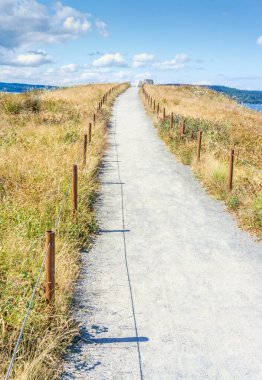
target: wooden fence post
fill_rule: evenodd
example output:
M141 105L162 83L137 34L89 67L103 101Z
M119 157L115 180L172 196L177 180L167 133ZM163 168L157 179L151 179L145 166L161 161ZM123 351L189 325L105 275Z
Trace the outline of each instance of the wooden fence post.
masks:
M72 205L73 213L74 215L77 211L78 207L78 168L76 164L73 165L72 180Z
M46 275L46 282L45 291L46 301L47 305L51 305L50 306L54 304L55 294L55 232L53 231L46 231L46 239L45 243L46 255L45 267Z
M93 117L93 122L95 126L96 123L96 114L94 114Z
M163 120L165 120L166 116L166 111L164 106L163 111Z
M84 139L83 154L83 164L84 166L86 165L86 161L87 145L87 134L84 134Z
M202 131L199 131L198 134L198 139L197 154L197 160L200 161L201 150L202 138Z
M185 132L185 121L183 118L182 123L180 130L180 135L181 139L183 139Z
M90 145L92 138L92 125L93 124L89 123L88 134L88 142Z
M230 193L232 191L233 185L233 174L234 158L234 149L231 149L230 154L229 166L229 170L228 187L228 192Z
M156 107L155 101L154 99L153 105L153 109L155 113L155 107L156 109L155 105Z
M173 111L170 116L170 132L173 128Z

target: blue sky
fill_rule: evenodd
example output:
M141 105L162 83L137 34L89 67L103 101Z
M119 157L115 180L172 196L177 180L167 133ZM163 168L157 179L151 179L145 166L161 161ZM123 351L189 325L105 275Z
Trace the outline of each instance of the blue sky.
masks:
M262 89L262 0L256 0L131 0L63 0L59 2L48 0L0 0L0 81L53 84L69 84L108 81L134 81L147 77L153 78L157 83L175 83L220 84L246 89Z

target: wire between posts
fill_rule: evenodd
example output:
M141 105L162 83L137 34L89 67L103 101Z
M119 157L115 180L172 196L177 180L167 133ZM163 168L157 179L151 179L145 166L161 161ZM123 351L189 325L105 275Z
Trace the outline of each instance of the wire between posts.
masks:
M44 267L46 260L47 254L50 244L51 243L49 243L46 249L39 272L29 303L23 322L16 343L15 347L8 369L5 379L6 380L8 380L10 376L17 352L22 336L30 311L32 307L33 301L35 297L36 291L38 287ZM65 194L55 222L54 227L54 232L56 232L59 224L63 208L65 204L67 197L69 193L70 185L70 179L69 179Z
M236 160L243 164L248 166L253 170L260 174L262 173L262 170L260 169L259 169L250 163L240 158L235 154L234 155ZM211 142L214 146L218 148L228 157L229 151L224 148L219 144L214 141L211 140ZM183 118L183 117L179 115L174 113L175 117L177 117L180 122ZM148 95L144 89L144 95L146 96ZM159 106L159 110L161 113L161 110Z
M5 379L6 380L8 380L10 376L11 372L15 359L16 355L24 330L33 302L41 277L44 267L47 255L48 250L50 245L50 242L49 244L45 250L44 256L42 262L37 279L31 296L27 310L18 336L15 347L7 372Z
M46 260L47 254L50 244L50 242L47 247L44 252L45 252L41 265L37 279L32 293L26 313L17 339L15 347L8 369L5 379L6 380L8 380L10 376L11 372L15 359L20 342L24 331L25 326L29 316L35 296L43 271ZM64 197L55 222L54 227L54 232L56 232L60 221L61 216L67 197L69 193L70 185L70 181L69 179L68 183Z
M37 289L42 275L46 260L47 254L50 244L50 242L46 248L45 247L44 255L38 275L29 303L26 313L24 317L23 321L16 343L10 362L8 368L5 378L5 380L8 380L11 374L12 369L21 340L24 330L27 321L32 307L36 292ZM54 232L56 232L59 224L64 206L69 193L70 185L70 178L69 178L65 194L64 195L54 226ZM78 165L80 161L80 153L79 151L79 156L76 162Z

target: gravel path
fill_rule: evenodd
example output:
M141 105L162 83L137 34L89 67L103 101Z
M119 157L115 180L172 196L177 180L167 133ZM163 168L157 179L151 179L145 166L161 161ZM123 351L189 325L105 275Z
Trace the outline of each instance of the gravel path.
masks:
M83 270L77 285L74 306L75 315L81 326L81 333L66 358L62 380L77 379L233 379L262 380L261 276L262 260L261 245L237 228L235 222L219 202L212 200L193 177L189 168L178 163L161 141L145 113L136 89L131 87L117 99L113 111L112 124L109 134L109 145L103 164L101 199L97 205L101 231L91 251L83 254Z

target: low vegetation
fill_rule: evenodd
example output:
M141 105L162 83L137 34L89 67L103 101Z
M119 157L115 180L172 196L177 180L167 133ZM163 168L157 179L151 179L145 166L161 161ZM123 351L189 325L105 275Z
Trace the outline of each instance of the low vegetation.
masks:
M243 228L253 233L260 238L262 237L262 114L249 110L222 94L203 87L193 86L157 86L147 85L143 87L147 94L155 100L156 110L158 102L160 106L159 118L153 108L142 93L146 108L157 128L161 137L181 162L192 166L195 174L206 187L212 196L225 202L229 210L236 215L239 225ZM227 187L228 177L229 152L231 148L235 148L235 157L233 189L230 194ZM198 131L203 130L203 141L200 163L196 159ZM183 137L180 136L180 130L183 120L185 124L185 131ZM174 115L173 129L170 129L170 115L172 111ZM167 117L163 121L163 111L165 107Z
M203 86L199 86L199 88L204 87L202 88L207 88L223 94L234 99L240 103L258 104L262 104L262 91L254 90L242 90L234 88L224 86L214 85L201 85ZM168 85L170 86L177 86L181 87L181 85L179 84Z
M70 317L69 307L74 283L79 271L79 248L88 246L97 227L93 206L98 187L96 175L106 143L106 123L110 116L111 106L115 96L126 88L126 84L120 85L100 111L93 131L92 142L88 147L86 168L82 166L83 134L87 132L88 123L92 121L100 98L114 85L103 84L74 87L60 90L13 95L1 94L0 99L0 268L0 377L4 378L14 347L43 258L45 230L53 229L61 205L71 180L72 163L79 163L79 210L76 216L72 217L70 191L64 206L57 232L56 247L56 290L55 309L50 323L44 296L44 274L37 290L36 297L20 344L11 379L56 379L59 375L59 359L63 350L71 340L76 328Z

